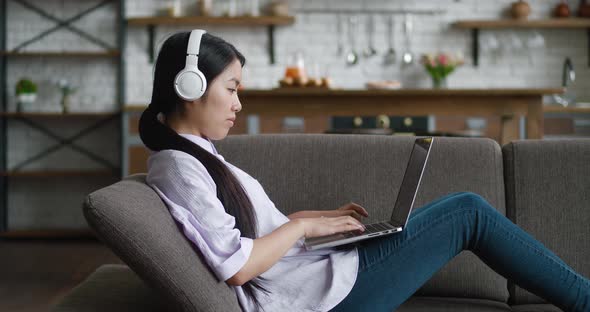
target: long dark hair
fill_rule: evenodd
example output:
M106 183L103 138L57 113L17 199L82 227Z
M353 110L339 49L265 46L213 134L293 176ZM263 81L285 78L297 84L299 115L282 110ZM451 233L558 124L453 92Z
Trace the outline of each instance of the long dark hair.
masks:
M242 236L254 239L257 237L257 222L253 206L242 185L222 161L198 145L181 136L172 129L158 120L158 114L162 113L165 117L174 112L183 113L183 100L175 93L173 85L175 76L185 65L185 58L190 32L180 32L169 37L163 44L159 52L155 66L154 77L151 102L140 118L139 127L140 136L144 144L150 149L156 151L171 149L180 151L190 154L202 163L216 184L217 190L217 196L223 205L226 212L234 217L236 226L240 231ZM218 37L206 33L202 37L199 54L198 67L205 77L208 85L230 64L238 59L243 67L245 63L245 58L233 45ZM241 285L244 291L260 309L260 303L255 294L254 288L269 293L260 283L265 278L257 277Z

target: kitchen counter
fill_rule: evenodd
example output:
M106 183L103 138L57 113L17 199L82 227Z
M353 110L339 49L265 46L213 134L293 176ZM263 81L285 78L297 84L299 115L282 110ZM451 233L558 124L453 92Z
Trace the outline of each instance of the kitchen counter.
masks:
M407 89L385 90L348 89L296 88L280 88L266 90L243 90L239 91L243 108L240 114L244 115L253 114L276 117L297 116L376 116L380 114L406 116L446 115L451 116L499 116L501 121L501 139L499 143L503 145L518 139L543 139L543 95L565 93L565 88L507 88L485 89ZM126 112L142 111L146 106L127 106ZM525 119L523 132L521 130L520 118ZM526 133L521 138L520 132Z
M374 89L336 89L314 88L278 88L274 89L254 90L242 90L238 92L242 96L304 96L308 95L321 96L366 96L370 97L377 96L413 96L417 95L430 96L440 96L442 95L449 96L480 95L493 96L503 96L507 95L516 96L525 96L538 95L557 94L564 93L564 88L521 88L473 89L396 89L392 90Z
M298 88L279 88L268 90L240 90L240 97L243 107L242 114L254 114L270 116L353 116L357 115L374 116L381 114L406 116L435 115L468 116L499 116L501 121L501 146L513 140L528 138L539 139L543 137L543 104L542 100L544 95L564 93L564 88L532 88L464 89L404 89L390 90ZM524 137L520 136L521 131L519 122L522 117L525 121Z

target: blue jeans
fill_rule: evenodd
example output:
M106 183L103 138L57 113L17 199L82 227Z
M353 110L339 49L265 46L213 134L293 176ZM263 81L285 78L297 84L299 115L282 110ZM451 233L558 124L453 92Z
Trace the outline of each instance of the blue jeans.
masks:
M590 281L574 271L557 256L534 238L501 214L479 195L469 192L451 193L412 212L405 230L400 233L364 241L357 244L360 258L359 271L356 282L348 296L331 311L393 311L412 295L447 263L463 250L470 250L495 271L531 292L566 311L590 311Z

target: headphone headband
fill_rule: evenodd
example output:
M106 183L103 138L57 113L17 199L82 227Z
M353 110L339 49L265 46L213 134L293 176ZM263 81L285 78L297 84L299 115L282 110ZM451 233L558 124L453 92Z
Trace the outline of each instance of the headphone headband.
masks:
M191 31L189 38L186 55L185 68L176 75L174 85L176 93L184 100L191 101L198 99L204 94L207 84L205 77L198 68L198 60L201 40L206 31L201 29L196 29Z
M189 38L187 50L187 55L195 55L198 59L199 54L201 38L207 32L204 30L199 29L196 29L192 30Z

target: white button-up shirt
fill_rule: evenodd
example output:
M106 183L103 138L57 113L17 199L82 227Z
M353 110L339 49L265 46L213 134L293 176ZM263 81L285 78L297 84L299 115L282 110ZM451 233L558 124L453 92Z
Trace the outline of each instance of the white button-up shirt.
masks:
M253 240L242 236L236 227L234 217L226 213L222 204L217 197L216 186L203 164L193 156L176 150L164 150L150 154L148 161L148 171L147 182L159 195L167 205L173 218L182 224L184 233L198 248L220 281L224 281L236 274L245 264L249 257L253 246ZM312 251L305 251L302 237L288 251L283 257L261 276L267 279L269 283L263 282L263 286L272 292L267 296L261 292L257 292L259 299L266 311L328 311L345 298L351 290L356 280L359 260L357 248L341 249L329 248ZM219 158L231 171L243 186L253 205L258 223L258 237L265 236L290 220L276 208L258 181L240 169L227 162L217 151L211 141L202 137L188 134L180 134ZM241 286L232 286L244 311L254 311L257 309L245 294ZM194 287L198 287L197 280Z

